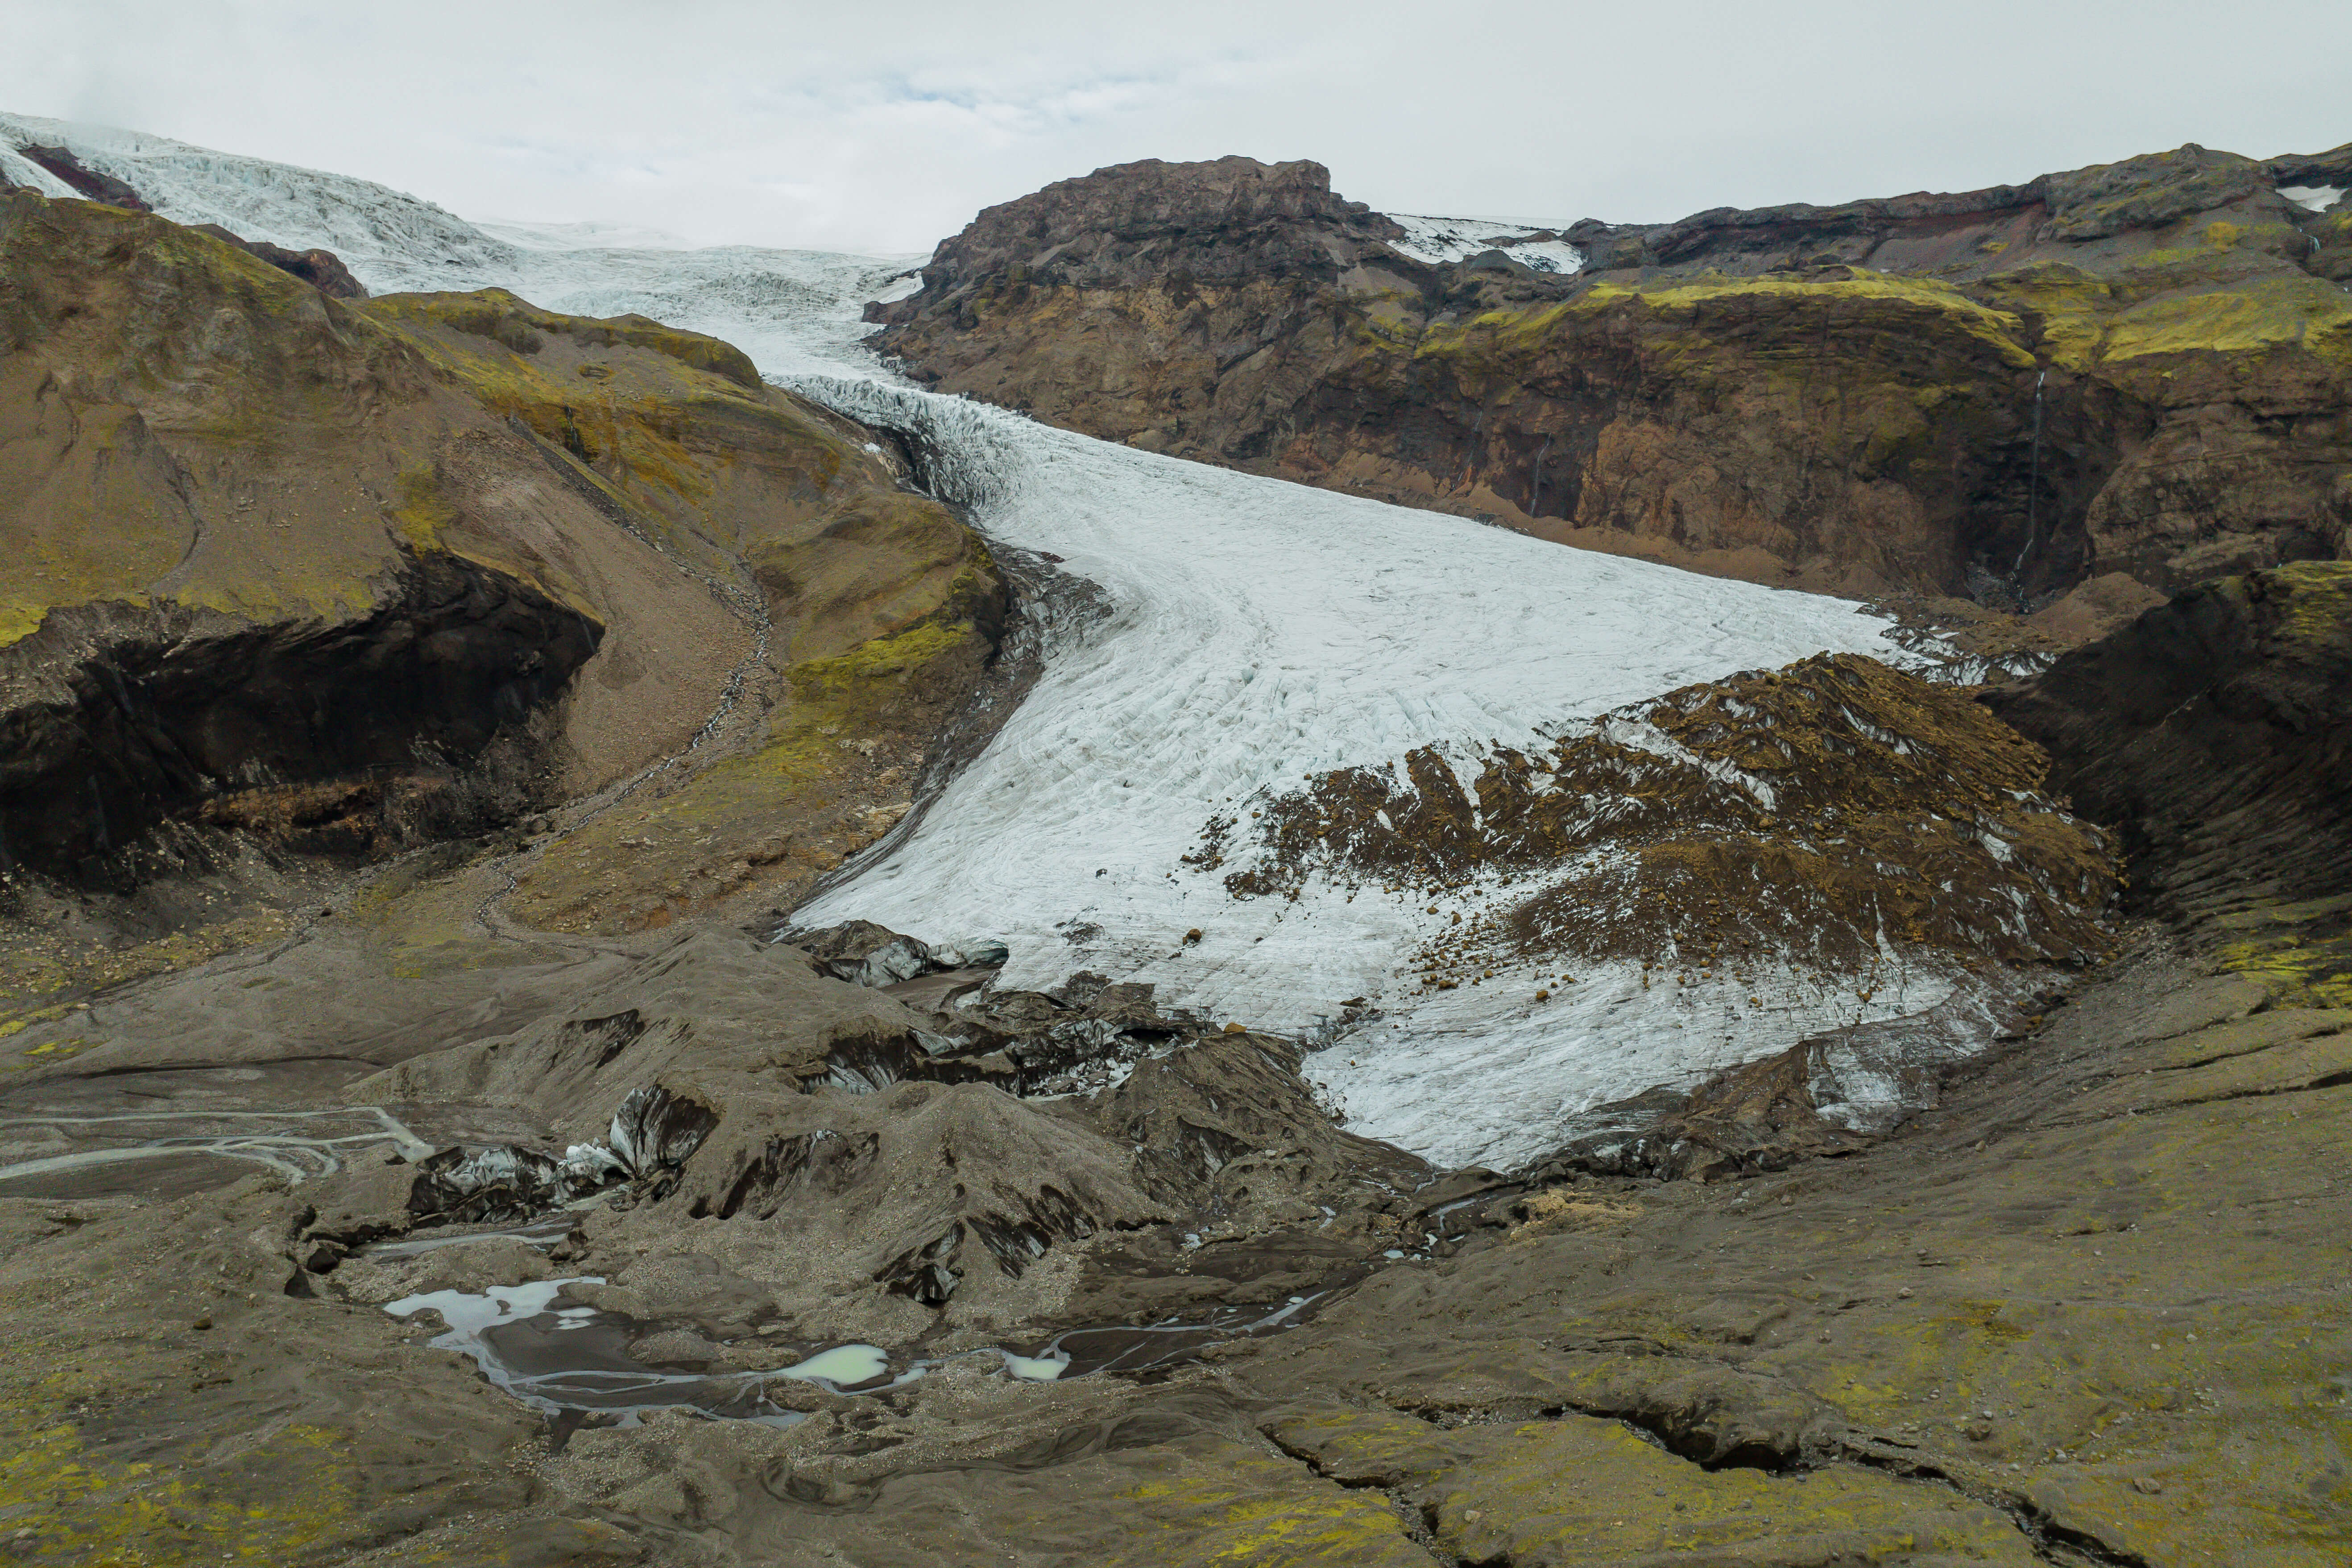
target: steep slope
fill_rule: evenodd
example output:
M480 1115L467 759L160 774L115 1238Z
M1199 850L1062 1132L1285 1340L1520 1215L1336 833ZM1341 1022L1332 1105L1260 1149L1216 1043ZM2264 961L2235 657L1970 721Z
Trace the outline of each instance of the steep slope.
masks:
M738 350L644 320L559 317L500 293L338 300L219 239L156 216L18 191L1 198L0 536L20 564L0 583L0 854L5 864L89 887L132 888L163 871L205 870L236 851L216 830L248 829L277 847L368 854L512 820L519 814L621 783L702 737L758 741L771 709L808 729L856 711L855 739L916 748L980 673L1002 617L1002 592L984 550L937 504L906 493L866 433L761 382ZM657 889L772 847L757 879L791 880L839 858L778 839L791 826L887 803L887 765L840 750L758 774L758 821L638 868ZM936 686L910 705L883 694Z
M2304 563L2205 584L2143 615L2128 627L2063 658L2036 680L1987 693L1995 712L2059 756L2058 779L2087 813L2119 825L2139 868L2130 895L2136 910L2168 921L2294 1005L2352 1006L2352 563Z
M1985 191L1756 212L1718 211L1650 228L1580 223L1559 231L1583 264L1567 274L1528 267L1499 247L1444 263L1391 223L1331 195L1319 164L1121 164L989 210L939 250L917 295L874 310L882 346L929 384L990 399L1108 439L1502 522L1551 539L1762 581L1857 594L1905 590L2041 603L2087 577L2121 571L2164 590L2231 571L2342 552L2352 507L2352 310L2337 284L2352 254L2352 212L2325 207L2352 178L2352 151L2265 163L2191 148Z

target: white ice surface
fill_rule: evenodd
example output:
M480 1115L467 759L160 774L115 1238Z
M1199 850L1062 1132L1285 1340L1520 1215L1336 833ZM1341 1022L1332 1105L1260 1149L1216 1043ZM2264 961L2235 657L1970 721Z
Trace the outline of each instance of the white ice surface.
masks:
M861 347L860 306L918 261L760 249L613 248L507 225L493 235L398 192L144 137L0 117L0 142L63 142L88 163L127 179L166 214L293 246L333 247L371 289L506 287L547 308L605 316L631 310L735 342L769 374L859 415L919 433L938 457L942 484L996 542L1054 554L1099 588L1110 613L1057 639L1035 688L986 752L853 879L799 912L805 924L865 917L937 942L986 932L1013 948L1004 984L1046 984L1081 968L1160 985L1163 1001L1276 1030L1305 1030L1360 995L1388 1015L1308 1061L1359 1130L1445 1161L1509 1162L1542 1150L1563 1112L1785 1047L1816 1027L1933 1005L1949 987L1927 975L1876 989L1866 1005L1829 982L1798 974L1641 991L1637 972L1583 972L1572 997L1537 1006L1532 975L1412 997L1408 966L1422 941L1496 890L1471 888L1440 902L1312 883L1300 899L1229 900L1219 878L1180 864L1212 812L1326 768L1389 761L1433 742L1462 757L1680 685L1836 648L1900 658L1878 622L1849 604L1563 548L1496 528L1133 451L896 383ZM1474 249L1514 226L1455 222Z
M693 248L691 242L668 232L644 226L598 222L551 223L483 220L472 226L487 235L517 247L543 251L598 250L621 248L685 250Z
M1490 249L1497 249L1536 270L1562 273L1576 272L1582 266L1582 252L1562 240L1531 238L1533 235L1552 232L1548 226L1511 219L1444 217L1416 215L1389 214L1406 232L1406 237L1393 246L1406 254L1437 265L1459 261Z
M246 238L298 248L325 247L341 256L401 257L420 280L404 284L408 288L452 286L423 279L473 268L512 265L514 249L429 203L368 182L210 151L146 133L0 113L0 145L64 145L85 167L125 180L162 216L184 224L217 223Z
M2346 193L2343 187L2315 187L2281 186L2276 188L2279 195L2314 212L2324 212L2342 199Z
M1696 1032L1679 1003L1654 990L1610 1008L1531 1005L1533 981L1412 997L1408 966L1416 947L1492 890L1427 901L1312 882L1300 899L1230 900L1220 879L1181 865L1210 815L1327 769L1390 761L1422 743L1530 745L1542 728L1741 668L1779 665L1826 647L1889 654L1879 623L1847 604L1554 546L1511 531L1133 451L969 404L878 387L843 406L881 421L924 421L939 444L979 456L988 484L972 518L993 540L1054 554L1104 590L1113 612L1062 645L997 740L886 858L798 912L806 925L862 917L929 939L985 929L1013 948L1003 985L1045 985L1079 968L1159 985L1162 999L1276 1031L1302 1031L1361 995L1409 1027L1370 1030L1310 1063L1360 1130L1445 1160L1511 1160L1536 1152L1562 1111L1795 1042L1795 1033L1855 1015L1822 998L1796 1008L1785 987L1759 1010L1741 992L1722 1027Z

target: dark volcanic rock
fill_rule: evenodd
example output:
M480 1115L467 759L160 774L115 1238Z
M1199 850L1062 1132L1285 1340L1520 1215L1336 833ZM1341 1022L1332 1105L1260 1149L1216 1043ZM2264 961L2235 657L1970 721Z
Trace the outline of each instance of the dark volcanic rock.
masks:
M336 255L320 247L300 252L265 242L247 240L218 225L194 225L195 231L210 235L313 285L325 293L345 299L365 299L368 293Z
M2125 629L2065 657L2035 680L1986 693L1992 710L2053 752L2056 784L2072 792L2079 810L2122 826L2137 875L2132 899L2141 908L2175 915L2213 911L2248 896L2302 900L2342 891L2352 868L2352 563L2306 563L2203 585L2145 614Z
M441 773L475 764L518 719L553 700L601 641L604 628L528 583L462 560L430 556L410 563L412 575L374 614L330 631L314 625L218 630L190 616L54 615L37 653L65 644L76 654L46 672L24 659L0 659L0 871L21 864L61 878L93 879L97 864L170 815L197 810L216 826L289 830L348 823L348 846L316 845L364 850L400 843L385 779L417 773L420 753L445 759ZM289 794L283 781L345 780L351 801Z
M1164 279L1173 271L1200 281L1229 282L1303 272L1331 280L1364 243L1402 237L1394 221L1332 194L1325 167L1305 161L1269 165L1242 156L1210 163L1170 163L1156 160L1110 166L983 211L961 234L943 243L923 271L922 311L957 301L972 286L989 279L1043 287L1134 287ZM878 305L868 311L869 320L901 320L913 310Z
M2292 990L2313 989L2336 1005L2352 997L2352 957L2346 930L2352 869L2352 563L2306 563L2205 584L2145 614L2125 629L2064 658L2033 682L1989 691L1984 700L2004 719L2051 750L2056 783L2073 792L2078 810L2122 827L2134 872L2132 900L2141 910L2192 924L2224 940L2226 954Z
M117 177L86 168L63 146L27 145L20 149L24 156L91 200L133 211L151 212L149 204L128 184Z

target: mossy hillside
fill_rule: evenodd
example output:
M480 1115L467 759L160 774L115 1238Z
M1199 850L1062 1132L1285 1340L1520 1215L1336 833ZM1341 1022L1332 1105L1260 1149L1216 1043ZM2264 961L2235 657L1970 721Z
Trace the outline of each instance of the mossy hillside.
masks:
M983 545L943 507L923 496L871 489L851 492L812 520L806 528L755 542L746 556L770 601L789 612L789 656L796 665L823 659L941 618L989 624L1003 588Z
M2261 983L2282 1007L2352 1008L2352 893L2340 897L2296 901L2261 900L2211 921L2214 959L2224 969Z
M18 194L0 224L0 263L11 283L0 329L29 353L11 357L8 426L47 435L46 447L0 477L0 531L40 565L38 575L11 580L0 636L21 638L58 605L163 601L248 622L291 616L336 620L371 612L403 574L403 551L451 553L517 576L562 603L593 609L588 585L482 511L480 469L496 463L527 475L544 468L526 449L499 454L481 443L514 443L511 421L588 465L650 531L715 573L746 544L807 520L846 489L892 485L888 471L835 421L767 387L732 346L633 317L594 321L538 310L507 295L400 297L345 304L220 241L148 216Z
M2269 231L2218 221L2195 227L2200 245L2146 252L2122 271L2104 274L2050 260L1961 287L1940 279L1838 268L1851 276L1819 279L1779 275L1635 282L1600 279L1575 300L1538 309L1486 311L1457 324L1433 325L1410 341L1414 357L1454 361L1507 376L1515 364L1561 345L1578 325L1630 307L1646 321L1688 328L1698 340L1659 357L1659 369L1704 378L1714 359L1700 344L1765 315L1786 324L1759 360L1815 365L1825 356L1818 331L1835 332L1831 357L1866 360L1874 330L1924 339L1954 331L1979 342L2002 363L2018 371L2047 364L2071 369L2163 353L2257 353L2297 344L2336 363L2351 345L2352 310L2339 289L2257 251ZM1387 331L1359 333L1364 342L1401 347L1405 336L1391 324ZM2301 233L2283 223L2273 239L2307 248ZM1879 319L1855 313L1864 305Z
M368 1534L363 1517L352 1505L353 1469L332 1434L299 1425L278 1431L234 1468L246 1474L207 1477L192 1468L111 1459L91 1453L59 1405L43 1408L19 1406L9 1411L17 1438L0 1458L0 1529L33 1531L29 1562L118 1564L124 1568L174 1568L199 1563L273 1563L299 1560L320 1551L355 1545Z
M294 932L297 922L282 909L262 909L117 947L100 947L58 940L37 930L0 948L0 1037L64 1011L64 1004L41 1005L47 998L97 994L158 974L178 972L231 952L279 940ZM37 1064L36 1058L11 1062L0 1048L0 1072Z
M1891 480L1919 500L1921 526L1973 489L1977 527L2022 498L2026 477L2002 469L2031 416L2034 369L2074 373L2048 394L2053 447L2066 456L2054 482L2084 493L2042 495L2044 515L2090 510L2088 552L2122 569L2180 534L2258 533L2326 507L2306 492L2352 456L2326 439L2326 424L2269 427L2209 419L2154 445L2144 465L2132 458L2134 429L2223 404L2259 416L2314 415L2343 405L2351 310L2337 289L2280 257L2309 242L2251 214L2246 223L2208 218L2179 225L2177 245L2119 258L2097 270L2049 259L1965 285L1854 269L1851 278L1716 277L1642 283L1600 279L1573 301L1490 312L1432 328L1407 345L1396 326L1357 331L1351 381L1401 387L1391 366L1411 363L1417 399L1439 368L1488 426L1508 429L1486 460L1526 464L1545 440L1592 452L1579 480L1556 478L1549 493L1584 497L1570 519L1581 525L1669 531L1685 543L1755 543L1782 557L1814 547L1885 549L1886 500L1858 488L1832 510L1810 489L1840 474L1863 487ZM2093 502L2105 468L2119 463L2113 505ZM1709 490L1709 474L1746 475L1737 492ZM1605 400L1612 423L1588 437L1595 400ZM2181 455L2204 477L2180 489ZM1653 476L1666 468L1684 477L1664 490ZM1896 553L1887 563L1898 571L1927 564Z
M2063 239L2084 241L2162 225L2245 201L2266 191L2271 181L2260 164L2245 157L2189 144L2167 152L2142 155L2046 176L2046 195L2052 233Z
M31 450L16 450L0 487L0 538L42 563L37 580L16 579L9 629L26 630L37 607L162 596L233 614L293 608L335 616L374 604L378 581L397 556L342 467L334 502L313 508L286 489L307 487L299 454L350 437L366 404L422 394L421 366L315 290L232 247L149 216L17 193L0 205L0 275L7 280L0 327L16 352L0 394L10 408L2 417L41 433ZM243 483L259 469L277 476L269 515ZM279 529L280 508L324 513L323 526Z
M1187 1442L1119 1457L1102 1522L1116 1528L1119 1540L1106 1562L1181 1568L1258 1564L1270 1568L1419 1568L1426 1555L1407 1538L1385 1500L1343 1489L1278 1457L1205 1434Z
M1644 285L1600 279L1573 300L1538 309L1488 310L1459 324L1433 324L1414 341L1415 358L1452 361L1481 370L1505 370L1517 363L1573 347L1580 330L1600 322L1628 321L1664 330L1660 364L1664 370L1703 371L1711 358L1707 344L1729 339L1753 344L1763 363L1813 366L1825 356L1821 333L1835 331L1839 355L1871 347L1866 334L1883 332L1927 341L1964 337L1999 363L2016 370L2032 366L2032 355L2021 345L2022 323L2015 314L1982 304L1940 280L1878 274L1859 268L1838 268L1848 276L1820 279L1783 277L1716 278Z
M383 1421L375 1387L392 1331L386 1319L320 1328L314 1303L284 1294L289 1262L278 1249L291 1206L284 1185L257 1176L203 1195L142 1205L9 1203L0 1268L0 1408L14 1439L0 1458L0 1535L24 1563L138 1568L331 1562L411 1533L423 1502L428 1510L519 1504L529 1494L497 1462L531 1425L462 1365L426 1364L402 1391L416 1424Z
M760 381L747 360L729 344L631 317L603 320L557 315L496 289L464 295L395 295L367 301L364 310L412 334L436 370L499 418L516 422L593 472L608 493L673 548L714 569L756 547L795 535L842 494L894 488L889 470L834 419Z
M2338 372L2352 371L2352 304L2340 289L2304 274L2278 274L2161 295L2120 310L2110 323L2099 353L2103 364L2158 355L2264 355L2279 350L2299 348Z
M1570 1568L1676 1559L1768 1563L1929 1560L2026 1566L2039 1561L2029 1541L2000 1510L1857 1466L1827 1466L1797 1478L1748 1468L1701 1468L1618 1423L1570 1413L1544 1421L1452 1429L1406 1415L1336 1411L1290 1417L1270 1428L1276 1442L1328 1474L1355 1482L1400 1486L1417 1502L1441 1544L1465 1561L1538 1562Z
M795 889L881 836L908 801L928 742L992 651L1003 604L1001 583L978 538L957 526L956 557L899 578L886 573L881 598L853 598L846 612L825 605L807 640L821 647L852 627L896 613L882 632L839 652L793 662L783 671L787 699L762 743L703 768L667 790L647 791L584 825L521 871L509 910L530 924L552 929L616 931L661 925L751 889L788 902Z
M19 399L6 384L33 371L30 362L17 357L0 368L0 407L23 415L14 439L0 447L0 516L14 515L6 531L16 550L9 570L0 581L0 647L20 640L38 628L52 607L105 598L143 603L145 589L180 561L195 540L194 521L171 489L169 465L134 412L118 406L72 411L56 395Z
M380 319L437 321L463 333L496 341L520 356L539 353L546 334L558 335L591 347L624 344L663 355L693 370L709 374L756 395L764 385L747 354L720 340L671 327L634 313L615 318L585 318L542 310L501 288L460 294L432 293L385 296L368 303L367 312Z
M2328 213L2305 229L2310 250L2303 264L2315 275L2340 283L2352 279L2352 210Z
M2352 1499L2334 1431L2347 1320L2328 1289L2346 1245L2326 1219L2335 1173L2323 1154L2352 1089L2296 1092L2313 1078L2298 1049L2342 1044L2342 1015L2307 1014L2302 1026L2275 1012L2179 1033L2146 1020L2084 1019L2034 1048L2045 1057L2098 1043L2116 1057L2044 1108L2033 1125L1992 1130L1969 1116L1954 1124L1962 1173L1916 1184L1818 1166L1734 1198L1730 1250L1751 1255L1737 1289L1688 1260L1690 1205L1651 1216L1625 1238L1538 1238L1545 1279L1578 1277L1579 1264L1605 1259L1618 1278L1542 1324L1549 1342L1598 1352L1539 1360L1545 1396L1592 1411L1692 1407L1692 1374L1725 1359L1793 1415L1743 1410L1733 1431L1779 1425L1791 1440L1805 1403L1817 1400L1878 1453L1923 1461L1977 1497L2006 1496L2141 1560L2322 1564ZM1853 1183L1871 1196L1863 1207L1780 1208L1775 1195L1811 1205ZM1611 1351L1631 1342L1664 1348L1658 1370ZM1660 1402L1640 1394L1646 1379L1681 1380L1680 1392ZM2193 1082L2218 1058L2227 1081ZM2200 1016L2243 1011L2245 995ZM2134 1032L2164 1037L2124 1050Z
M1127 267L1088 264L1087 284L1038 284L1013 254L951 256L914 300L888 309L887 343L950 391L990 399L1108 439L1526 529L1547 538L1782 584L1854 594L1964 592L1971 571L2021 561L2026 596L2119 571L2161 590L2309 552L2312 534L2340 532L2337 487L2352 462L2336 431L2347 396L2332 281L2352 277L2352 214L2306 215L2277 195L2267 165L2192 147L1987 193L1981 212L1908 197L1824 211L1818 234L1797 214L1702 215L1664 230L1604 230L1574 279L1412 264L1392 251L1318 232L1235 268L1207 228ZM1121 256L1133 238L1109 209L1087 218L1057 255Z
M2019 318L2026 326L2030 346L2042 363L2059 369L2084 371L2095 362L2108 321L2121 307L2113 279L2067 263L2051 261L1994 275L1971 287L1973 291Z
M46 482L108 500L93 474L146 476L149 489L168 496L183 541L165 529L121 528L125 509L112 506L109 539L156 537L174 545L163 570L143 577L58 576L43 586L55 605L121 600L260 625L289 619L345 621L373 613L401 589L413 553L447 554L493 568L577 609L587 607L587 591L539 552L467 522L467 507L447 483L443 459L451 440L498 433L498 418L437 373L421 342L212 237L154 217L63 201L24 213L11 229L5 264L20 306L18 335L62 409L56 423L84 434L47 457ZM111 463L86 437L113 423L143 440L144 468ZM56 495L17 509L9 531L72 521L78 511Z
M2241 205L2228 208L2229 217L2202 214L2146 237L2149 243L2119 258L2118 271L2125 275L2226 262L2300 268L2311 252L2310 242L2300 226L2274 211L2255 211Z
M2062 370L2103 374L2128 389L2165 402L2180 396L2160 382L2180 367L2160 361L2185 356L2221 356L2256 366L2283 353L2301 351L2332 376L2352 367L2352 307L2340 289L2300 268L2265 258L2233 258L2221 247L2203 252L2153 252L2127 268L2099 275L2065 263L2049 262L1990 276L1970 289L2022 315L2039 331L2032 345L2042 363Z
M1344 1487L1268 1448L1245 1430L1203 1426L1189 1434L1144 1446L1116 1445L1055 1468L1076 1485L1085 1503L1073 1509L1067 1490L1024 1482L982 1489L984 1471L949 1479L974 1501L944 1510L956 1522L929 1535L929 1560L972 1563L1006 1559L1013 1547L1051 1542L1056 1560L1124 1568L1426 1568L1431 1557L1409 1536L1391 1501L1376 1492Z
M1944 1467L1966 1481L2026 1488L2045 1511L2153 1562L2185 1559L2321 1565L2345 1496L2324 1477L2336 1417L2322 1395L2345 1321L2311 1291L2287 1290L2244 1299L2179 1289L2182 1268L2219 1281L2316 1279L2326 1263L2254 1219L2266 1209L2320 1201L2326 1176L2315 1165L2347 1089L2270 1098L2250 1082L2207 1100L2164 1106L2160 1070L2118 1077L2104 1102L2076 1108L2091 1124L2037 1131L1971 1178L1970 1199L2011 1236L1995 1249L1954 1215L1892 1212L1885 1221L1917 1256L1890 1255L1878 1279L1856 1282L1882 1298L1898 1274L1921 1290L1916 1305L1843 1328L1826 1359L1790 1345L1766 1360L1788 1365L1827 1362L1802 1380L1859 1426L1965 1457L1965 1468ZM1958 1299L1916 1257L1934 1264L1967 1258L1977 1296ZM2034 1472L2028 1482L2011 1480L2012 1464ZM2170 1044L2194 1056L2194 1036Z
M1570 1175L1504 1210L1528 1222L1428 1265L1371 1276L1307 1330L1253 1355L1244 1376L1297 1402L1268 1430L1280 1447L1341 1484L1401 1491L1464 1561L1579 1561L1546 1535L1564 1517L1620 1535L1598 1562L1649 1562L1660 1542L1696 1561L1931 1561L1924 1546L1796 1543L1825 1520L1811 1489L1845 1472L1893 1481L1939 1528L1973 1505L2121 1562L2330 1565L2352 1521L2352 1470L2342 1450L2342 1405L2352 1314L2337 1288L2347 1257L2338 1164L2326 1155L2352 1098L2346 1014L2263 1010L2260 987L2176 966L2160 941L2080 990L2023 1044L1947 1077L1942 1102L1871 1152L1713 1184ZM1746 1521L1775 1542L1752 1555L1667 1532L1724 1519L1690 1492L1733 1478L1768 1489ZM1624 1477L1611 1459L1533 1461L1554 1426L1622 1434L1617 1419L1640 1428L1623 1452L1655 1461L1657 1479ZM1600 1224L1545 1224L1558 1211L1599 1199L1619 1209Z

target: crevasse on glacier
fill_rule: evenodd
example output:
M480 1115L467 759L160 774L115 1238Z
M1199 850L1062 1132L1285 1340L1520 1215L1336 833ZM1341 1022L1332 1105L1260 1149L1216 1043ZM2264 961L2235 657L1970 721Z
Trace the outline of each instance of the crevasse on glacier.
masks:
M1216 874L1182 864L1212 815L1321 769L1384 762L1431 742L1464 758L1677 686L1833 648L1899 658L1879 622L1852 605L1563 548L1498 529L1132 451L906 384L858 348L860 304L893 285L916 258L598 245L594 230L477 226L387 188L123 132L0 117L0 142L64 142L89 166L130 181L167 218L215 223L279 245L333 248L372 290L506 287L544 308L598 316L636 312L736 342L774 380L855 417L914 436L929 456L929 481L993 542L1054 555L1098 587L1108 612L1062 638L1020 710L921 819L798 914L805 924L863 917L935 941L992 934L1013 949L1006 984L1045 985L1081 969L1158 984L1162 1001L1279 1031L1307 1031L1360 996L1381 1014L1307 1061L1353 1127L1445 1163L1511 1163L1549 1147L1564 1113L1784 1047L1813 1028L1919 1011L1950 994L1952 976L1922 971L1861 1001L1828 978L1795 972L1652 992L1631 965L1587 965L1565 999L1537 1006L1531 979L1412 996L1410 955L1443 922L1476 910L1490 889L1454 889L1434 915L1422 897L1311 883L1299 899L1230 900ZM1759 986L1774 993L1769 1013L1741 1005Z

